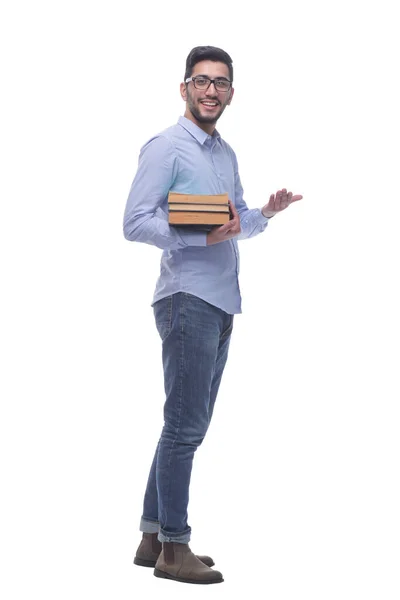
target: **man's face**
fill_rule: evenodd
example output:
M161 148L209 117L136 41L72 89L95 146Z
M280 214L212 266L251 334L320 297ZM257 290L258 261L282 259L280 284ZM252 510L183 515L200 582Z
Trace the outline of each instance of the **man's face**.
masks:
M203 90L195 88L193 81L191 81L187 84L181 84L181 93L182 97L187 103L187 108L193 116L199 123L210 124L215 124L225 109L231 102L234 91L232 87L229 91L220 91L216 89L214 84ZM223 63L206 60L197 63L194 67L190 77L203 76L210 79L221 78L230 79L228 66Z

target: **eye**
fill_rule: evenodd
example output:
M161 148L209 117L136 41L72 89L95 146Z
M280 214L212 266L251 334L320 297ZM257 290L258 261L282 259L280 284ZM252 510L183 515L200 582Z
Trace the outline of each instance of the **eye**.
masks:
M229 86L229 82L227 80L223 79L218 79L217 78L216 83L221 89L227 89Z

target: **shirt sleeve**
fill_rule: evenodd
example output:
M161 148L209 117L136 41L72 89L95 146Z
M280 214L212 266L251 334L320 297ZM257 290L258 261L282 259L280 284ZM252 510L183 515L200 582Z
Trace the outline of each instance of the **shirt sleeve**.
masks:
M171 142L165 136L156 136L147 142L141 149L139 159L138 168L130 190L126 205L123 222L123 229L125 238L130 241L137 241L153 245L163 249L180 249L189 246L207 246L207 233L199 231L187 231L182 228L171 227L166 219L156 215L156 213L168 195L178 173L178 157Z
M267 227L269 219L263 215L260 208L249 209L243 197L243 189L238 170L238 164L236 156L233 150L231 149L233 163L234 167L235 189L235 206L240 216L241 228L241 233L237 236L236 240L247 239L253 237L263 232Z

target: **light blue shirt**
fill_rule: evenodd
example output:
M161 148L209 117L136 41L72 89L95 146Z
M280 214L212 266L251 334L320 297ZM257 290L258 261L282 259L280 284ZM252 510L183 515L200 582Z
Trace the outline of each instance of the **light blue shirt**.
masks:
M249 210L243 198L243 189L240 181L235 153L216 131L210 136L187 118L180 116L178 123L152 138L141 148L138 167L127 201L124 217L124 234L126 239L154 245L162 249L161 270L156 286L152 304L166 296L182 291L195 295L230 314L242 313L239 281L239 255L238 240L253 237L265 230L268 220L258 208ZM241 234L229 240L206 246L206 231L195 231L168 225L168 194L170 190L188 194L216 194L227 193L240 215Z

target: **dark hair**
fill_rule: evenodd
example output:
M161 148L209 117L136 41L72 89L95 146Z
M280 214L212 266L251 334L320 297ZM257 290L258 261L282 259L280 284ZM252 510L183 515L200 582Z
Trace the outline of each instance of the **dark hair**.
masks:
M186 67L184 79L186 79L191 76L194 66L199 62L205 60L210 60L216 62L222 62L228 66L230 79L233 82L233 69L231 57L223 50L219 48L211 46L198 46L191 50L186 60Z

